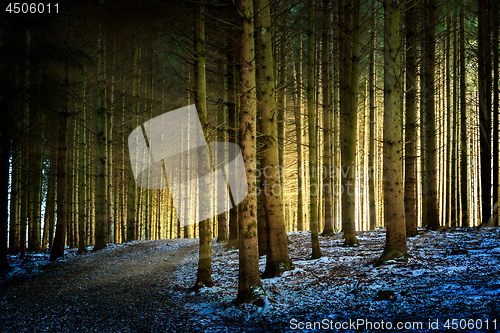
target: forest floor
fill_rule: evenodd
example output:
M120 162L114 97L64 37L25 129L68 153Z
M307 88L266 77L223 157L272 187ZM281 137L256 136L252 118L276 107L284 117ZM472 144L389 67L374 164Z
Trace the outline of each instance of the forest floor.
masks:
M198 255L197 240L190 239L137 242L109 246L103 250L76 256L75 249L67 249L66 258L49 264L47 254L28 254L24 260L9 258L14 270L0 278L0 332L250 332L321 331L306 328L325 328L343 332L375 332L390 325L398 332L458 331L491 332L500 331L500 228L442 230L435 232L420 231L419 235L408 240L410 258L407 263L392 262L376 268L371 264L381 255L385 239L385 231L357 232L359 247L343 247L341 233L319 238L324 257L310 261L310 235L307 231L290 233L290 255L296 268L277 278L261 280L269 298L262 306L250 305L236 307L232 304L237 294L238 266L238 250L227 251L223 244L213 243L213 288L203 288L197 293L190 291L195 282ZM261 257L260 268L264 270L266 257ZM406 324L407 329L396 329L399 323Z

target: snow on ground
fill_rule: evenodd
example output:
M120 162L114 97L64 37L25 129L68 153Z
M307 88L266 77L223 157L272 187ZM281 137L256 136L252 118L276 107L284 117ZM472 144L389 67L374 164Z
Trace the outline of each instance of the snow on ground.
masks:
M190 289L195 284L198 254L196 249L190 252L177 265L173 283L166 288L171 302L183 305L184 316L189 324L184 332L256 332L293 331L316 332L320 327L345 332L363 331L370 332L404 323L408 329L395 330L399 332L451 331L462 326L462 331L487 332L500 331L500 230L495 228L479 229L461 229L431 232L420 230L419 235L408 240L410 258L406 264L396 262L375 268L372 264L382 253L385 237L384 230L357 233L359 247L344 247L341 232L329 237L319 237L323 257L310 261L310 232L289 232L290 241L289 250L295 269L275 278L261 280L269 299L263 306L247 305L236 307L232 304L237 295L238 277L238 250L226 250L225 245L213 242L213 288L204 288L196 293ZM23 264L12 256L11 263L17 266L6 279L13 278L17 275L37 275L37 267L47 264L47 255L31 255ZM196 240L172 240L164 242L151 241L150 252L168 247L172 252L196 244ZM125 244L108 246L104 251L111 251L145 242L131 242ZM68 249L65 261L79 260L74 249ZM260 258L260 271L265 271L265 256Z
M238 250L226 251L223 244L213 244L213 280L216 287L202 289L195 302L190 299L196 294L187 290L177 292L176 296L185 303L185 309L200 321L206 329L217 327L223 328L225 323L238 323L242 326L254 327L256 323L291 331L299 328L299 320L307 328L307 322L327 320L327 329L360 319L373 322L390 321L394 327L398 323L414 322L419 331L429 331L429 319L433 324L437 319L439 329L453 328L447 319L458 319L457 325L465 325L463 320L480 319L469 327L465 331L491 331L492 321L496 319L500 330L500 229L464 230L457 229L452 231L427 232L421 229L419 235L408 240L410 258L406 264L396 263L375 268L371 265L382 253L385 237L385 231L358 232L359 247L343 247L341 232L331 237L319 237L323 258L308 261L310 254L310 232L290 232L290 255L295 266L294 270L286 272L280 277L262 280L263 286L272 301L263 308L252 306L236 308L231 303L237 296L238 264ZM197 255L192 255L178 271L178 288L194 286ZM384 295L393 292L392 300L380 300ZM260 258L261 274L265 267L265 257ZM370 332L370 326L357 326L356 328ZM488 318L489 330L484 329ZM351 327L343 332L356 331Z

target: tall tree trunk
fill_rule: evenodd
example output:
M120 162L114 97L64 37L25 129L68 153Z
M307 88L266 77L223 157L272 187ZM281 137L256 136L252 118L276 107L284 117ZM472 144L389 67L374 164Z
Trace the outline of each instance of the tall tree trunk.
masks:
M425 90L425 105L426 119L424 120L427 155L425 168L428 180L427 186L424 190L426 193L424 204L427 208L427 214L424 218L423 225L426 225L428 229L434 230L439 227L438 190L437 178L438 174L436 123L435 104L435 54L436 32L436 15L437 7L436 0L426 0L426 7L427 11L425 25L425 41L424 56L425 78L423 86Z
M88 206L87 208L88 203L86 199L88 188L86 172L87 168L87 129L83 127L80 129L79 142L79 171L78 210L79 214L78 219L78 232L79 234L78 253L81 254L87 251L86 245L85 224L88 218L87 214ZM81 109L80 120L83 125L86 121L87 117L86 113L88 112L86 106L86 81L83 79L82 96L84 102Z
M234 143L238 143L237 105L237 98L236 87L237 81L235 51L234 52L235 45L231 38L228 37L226 43L229 50L227 53L227 60L228 68L227 66L228 92L227 110L228 116L228 141ZM238 248L239 237L238 214L239 204L238 206L231 208L229 212L229 239L227 248Z
M299 35L298 59L294 60L295 85L294 90L294 116L296 132L297 162L297 231L305 231L304 222L304 214L303 210L304 202L304 178L303 155L303 150L302 135L303 131L302 122L302 67L302 36Z
M9 161L11 152L10 123L10 119L9 109L3 109L0 113L0 124L1 128L0 135L0 273L9 268L7 256L8 252L7 241L8 243L8 223L9 213L8 209L9 181ZM0 92L0 105L5 106L5 96Z
M63 256L66 236L67 220L67 196L68 192L67 175L67 133L68 113L66 111L60 114L61 119L61 123L58 144L57 178L57 223L55 236L50 256L50 260L53 261ZM65 107L69 107L67 103Z
M353 246L357 244L355 229L355 216L356 200L355 191L356 169L357 116L357 103L359 56L359 46L357 40L359 33L359 0L356 0L352 3L346 0L344 7L343 20L345 28L345 35L348 36L341 39L341 67L343 67L341 73L340 124L342 179L342 226L345 246Z
M20 250L20 221L19 210L21 198L20 194L21 186L21 166L20 153L21 147L18 142L17 138L12 138L12 175L10 208L9 229L9 253L13 255L18 254ZM20 121L16 119L14 127L17 132L20 133ZM6 136L8 132L4 132ZM47 247L43 247L44 250Z
M220 102L217 107L217 142L227 142L227 102ZM228 237L227 212L217 215L217 221L218 224L217 229L217 242L221 242L225 243L228 241ZM227 64L219 68L223 74L223 82L222 97L221 101L227 101L228 97L228 86L227 67L232 66ZM218 165L219 161L215 161L215 165Z
M308 111L309 147L309 162L310 184L310 214L309 212L311 234L312 250L312 259L316 259L322 256L319 244L319 238L318 231L319 227L318 204L318 196L319 188L317 162L317 126L315 104L315 43L316 43L314 26L315 20L315 0L308 0L308 35L307 66L308 77L307 86L307 96L308 100L307 107Z
M416 0L411 0L407 5L406 16L406 78L406 120L405 143L405 187L404 191L405 205L406 233L406 237L412 237L417 235L417 209L416 204L417 188L417 180L416 175L417 165L417 123L418 119L417 110L417 84L416 80L417 72L417 40L416 42L417 11Z
M97 144L98 148L97 155L97 172L96 187L95 210L95 242L94 251L105 248L108 240L107 234L108 228L108 218L107 214L108 208L108 185L107 180L108 138L107 107L107 89L105 81L106 79L106 63L105 36L100 26L100 37L98 43L98 80L97 103Z
M42 193L42 172L44 155L43 152L43 118L44 118L39 109L32 106L30 109L30 133L32 130L30 137L36 141L33 144L30 155L31 162L30 164L32 176L31 175L32 185L32 199L31 206L32 212L30 224L29 250L37 252L41 250L41 215Z
M479 110L480 157L480 161L481 171L480 175L481 183L481 225L490 225L492 215L491 212L492 208L491 201L491 184L492 180L491 175L491 77L491 51L490 44L491 32L490 25L489 8L491 4L489 0L478 0L478 78Z
M60 125L58 142L57 179L57 222L55 236L50 256L50 262L64 256L64 249L66 241L66 233L68 216L67 211L68 193L67 174L68 170L67 161L67 155L68 145L67 141L68 137L69 99L69 78L68 59L66 59L65 68L65 108L64 112L60 113L61 124Z
M128 181L127 206L127 242L129 242L137 239L137 217L136 219L137 211L137 186L133 175L132 168L129 168ZM139 92L138 92L140 85L140 59L141 49L138 35L135 38L135 44L133 64L133 107L132 105L133 114L130 122L129 133L139 126L138 122L139 104ZM129 151L129 155L137 154L137 151ZM137 157L133 159L137 161Z
M457 119L459 107L458 88L459 83L458 72L458 64L459 66L458 58L459 54L458 47L457 31L458 27L457 22L457 16L453 14L453 63L452 67L453 87L453 100L452 123L452 129L453 135L451 147L451 186L450 199L451 203L450 226L453 228L458 225L458 197L457 193L458 161L457 157L458 151L458 133L459 129Z
M195 36L194 40L195 48L195 83L194 87L195 103L204 133L206 139L208 139L208 132L207 127L208 123L207 118L206 93L205 58L205 17L204 4L199 4L198 16L195 23ZM198 289L204 286L209 287L213 286L211 275L212 273L211 259L212 255L212 246L211 241L212 237L211 222L209 218L199 223L199 256L197 278L194 288ZM210 161L203 161L200 163L210 163ZM206 193L199 193L200 197Z
M375 94L375 64L376 42L376 17L377 1L373 1L372 8L372 13L370 33L369 74L369 154L368 169L369 185L368 199L369 201L369 212L370 230L374 230L377 225L375 191L375 134L376 115Z
M407 252L406 237L404 194L402 175L403 163L401 145L403 139L401 128L402 111L400 105L401 84L399 79L400 71L400 57L398 52L400 45L399 29L400 13L400 7L399 0L384 0L385 17L384 23L384 116L383 163L384 167L383 174L383 186L385 209L385 217L387 228L385 245L383 254L376 264L380 264L389 259L406 259Z
M330 24L330 0L323 0L322 54L322 80L323 114L324 151L323 156L323 179L324 209L325 213L324 218L325 227L324 225L323 235L329 235L333 234L333 209L332 204L333 200L332 185L332 125L332 105L330 100L331 94L329 69L330 47L330 40L329 36Z
M240 48L239 52L240 90L240 141L246 174L249 195L240 203L239 216L239 262L238 293L235 303L239 304L252 302L265 294L260 281L259 272L258 242L257 233L257 218L256 214L257 204L256 188L255 184L256 176L255 168L256 162L256 105L255 78L254 21L253 0L239 0L238 7L240 15L240 25L241 29L239 42Z
M56 195L56 187L57 165L57 152L52 150L49 154L50 162L48 173L48 180L46 200L44 223L44 229L42 245L42 249L51 248L54 234L55 217Z
M468 139L467 134L468 133L467 126L467 114L466 91L467 88L466 83L466 60L465 37L465 4L462 4L460 11L460 85L460 122L461 120L460 129L461 146L460 159L460 182L461 186L460 191L461 213L462 219L461 223L463 227L469 227L469 219L468 186L469 181L468 172L468 162L467 143Z
M262 149L260 153L262 166L262 181L261 188L263 192L263 202L265 211L267 238L267 250L266 267L263 277L270 278L282 275L283 271L294 269L288 253L288 247L283 214L282 190L280 178L280 171L278 141L278 131L277 116L280 111L276 107L274 92L274 80L270 9L270 0L255 0L255 23L257 30L255 41L257 50L256 61L257 73L256 77L257 105L259 112Z
M493 215L496 220L496 225L500 227L500 208L499 193L500 189L499 182L499 139L500 141L499 132L500 123L499 125L499 92L499 80L500 82L499 73L499 46L500 20L499 15L500 5L498 1L493 1L492 13L493 17L492 22L493 73L493 149L492 147L493 157Z

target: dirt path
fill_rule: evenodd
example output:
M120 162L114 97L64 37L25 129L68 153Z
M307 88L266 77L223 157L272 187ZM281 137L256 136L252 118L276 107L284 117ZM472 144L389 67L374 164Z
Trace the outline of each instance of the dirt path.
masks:
M44 267L44 271L35 277L7 281L0 285L0 332L175 332L189 324L182 312L182 305L168 296L175 279L176 269L181 265L186 264L186 256L198 250L195 242L184 244L163 240L144 243L138 243L104 250L67 261L52 263Z

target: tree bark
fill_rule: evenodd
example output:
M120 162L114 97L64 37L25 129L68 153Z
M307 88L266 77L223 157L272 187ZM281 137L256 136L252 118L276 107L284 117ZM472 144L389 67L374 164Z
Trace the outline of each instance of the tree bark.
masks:
M8 255L8 249L7 245L8 239L8 220L9 216L8 205L9 179L9 162L11 151L10 122L9 117L10 119L9 109L4 109L0 114L0 124L1 128L0 135L0 273L8 269L9 267L7 255ZM5 106L5 97L1 96L0 102L2 106Z
M132 168L129 168L128 173L128 182L127 205L127 242L129 242L137 239L137 220L136 216L137 212L137 186L133 175ZM140 58L141 48L138 39L140 37L135 37L135 46L133 60L133 89L132 96L133 94L132 119L128 122L130 123L129 132L131 132L140 125L138 124L139 100L139 96L138 92L140 84ZM129 151L129 155L133 154L137 154L137 151Z
M417 71L417 40L416 42L417 11L416 0L411 0L407 5L408 8L405 15L406 21L406 104L406 120L405 143L405 187L404 191L405 205L406 233L406 237L412 237L417 235L417 196L417 180L416 176L417 164L417 124L418 120L417 109L417 85L416 81Z
M255 170L256 160L256 105L255 78L254 21L253 0L239 0L238 7L240 15L240 48L239 52L240 94L240 144L244 162L249 193L239 206L239 254L238 293L235 303L237 304L253 302L264 294L259 275L259 266L256 209L257 209L256 182L256 174Z
M195 48L195 83L194 88L195 102L202 128L206 139L208 139L208 132L207 127L208 123L207 118L206 93L205 58L205 13L204 4L199 4L198 15L195 22L195 36L194 40ZM212 246L211 242L212 238L211 222L210 218L199 222L199 256L197 277L194 289L198 289L205 286L208 287L213 287L212 276L211 278L212 270L211 262L212 252ZM200 162L203 163L211 163L207 159ZM199 193L201 199L206 193Z
M434 230L438 228L440 224L439 220L438 197L438 173L436 123L435 104L435 59L436 27L436 13L437 7L436 0L426 0L426 7L427 9L425 27L425 40L424 55L425 59L424 64L425 70L424 77L425 101L424 101L426 117L424 121L427 153L426 164L425 168L428 181L427 186L424 190L426 193L424 204L427 208L427 214L424 218L423 224L430 230Z
M321 257L321 252L319 244L319 238L318 231L319 227L318 204L318 196L319 188L317 162L317 125L315 105L315 60L315 43L316 43L314 26L315 20L315 0L308 0L308 38L307 61L307 70L308 74L307 87L307 96L308 100L307 105L308 112L309 158L310 188L310 214L309 212L311 234L312 250L311 259L316 259Z
M493 216L495 221L491 224L500 226L500 206L499 193L500 189L499 182L499 151L500 153L499 144L499 126L500 128L499 119L500 108L499 101L499 83L500 79L499 74L499 46L500 20L499 15L500 5L498 1L493 1L492 13L493 17L492 22L493 73L493 147L492 149L493 155Z
M304 222L304 213L303 209L304 203L304 179L303 156L303 145L302 138L303 134L302 119L302 45L302 39L300 34L298 56L294 63L294 75L295 79L294 100L294 114L296 138L297 156L297 231L305 231Z
M371 28L370 35L369 73L369 124L369 158L368 165L369 189L368 193L369 207L370 230L374 230L377 225L375 190L375 132L376 116L375 93L375 64L376 42L376 15L377 1L373 1L372 8Z
M96 186L95 209L95 240L94 251L105 248L108 240L107 234L108 228L108 187L107 170L108 148L107 96L106 77L106 56L104 34L100 27L100 37L98 43L98 80L97 103L97 173Z
M323 182L324 204L324 229L322 235L333 235L333 208L332 177L332 113L330 77L329 73L330 49L330 40L329 36L330 24L330 0L323 0L322 55L322 80L323 114L323 131L324 135L323 160Z
M357 116L357 103L359 56L359 47L358 43L359 31L359 9L360 5L359 0L353 2L347 1L344 5L344 13L342 14L345 28L345 38L341 39L342 45L341 66L343 69L341 72L340 125L342 178L342 226L344 237L344 246L350 246L358 245L355 232L355 212L356 198L355 193L356 171Z
M399 79L400 71L400 57L398 52L400 45L399 29L400 11L399 0L384 0L385 17L384 22L384 133L383 146L384 152L383 163L384 167L383 174L383 186L385 209L385 218L387 227L386 242L382 256L375 264L380 264L389 259L406 259L407 252L406 237L404 193L402 174L403 163L401 150L402 138L401 124L402 112L400 105L401 84Z
M289 257L287 240L283 214L283 205L281 191L283 190L280 177L281 166L279 162L278 131L278 110L276 106L274 91L274 63L272 49L270 6L270 0L255 0L254 3L256 32L255 43L258 47L256 56L257 106L259 112L262 149L260 153L262 166L262 180L261 187L266 220L267 244L266 268L263 277L270 278L282 275L284 271L293 269L293 265Z
M491 157L492 153L491 148L491 88L492 81L491 74L491 45L490 45L491 31L489 9L492 3L488 0L478 0L478 83L479 105L479 123L480 145L480 158L481 200L481 225L491 225L492 212L491 195L492 178L491 177Z
M468 172L467 134L468 133L467 126L466 80L466 60L465 37L465 4L462 4L460 11L460 87L460 136L461 140L460 163L460 198L462 219L461 223L462 227L469 227L469 219L468 186L469 181Z
M64 256L64 251L67 223L67 198L68 194L67 187L67 131L68 113L66 111L60 114L61 119L61 123L59 136L57 170L57 220L56 231L50 256L50 260L53 261Z

